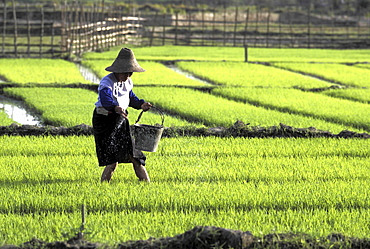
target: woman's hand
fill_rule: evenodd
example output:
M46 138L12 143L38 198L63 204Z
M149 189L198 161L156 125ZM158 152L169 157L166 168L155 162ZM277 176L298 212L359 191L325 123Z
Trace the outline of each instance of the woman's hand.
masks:
M116 106L114 109L116 113L121 115L126 118L127 118L127 114L125 110L121 107L120 106Z
M150 110L152 106L153 105L148 102L146 102L142 104L141 107L141 108L144 112Z

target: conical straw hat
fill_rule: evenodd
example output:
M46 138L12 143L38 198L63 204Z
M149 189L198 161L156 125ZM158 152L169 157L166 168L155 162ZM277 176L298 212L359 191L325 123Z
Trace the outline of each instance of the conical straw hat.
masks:
M133 51L127 48L122 48L119 53L113 64L105 69L107 71L117 73L138 72L144 72L145 70L138 63L135 58Z

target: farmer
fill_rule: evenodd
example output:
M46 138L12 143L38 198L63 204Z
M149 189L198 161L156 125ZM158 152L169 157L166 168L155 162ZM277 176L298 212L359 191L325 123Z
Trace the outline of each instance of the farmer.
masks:
M140 151L135 149L133 140L130 134L129 122L127 118L128 114L127 109L129 106L139 110L148 111L153 105L137 97L132 90L133 86L133 82L131 78L133 72L144 72L145 70L140 66L136 60L133 51L127 48L122 48L112 65L106 68L105 71L112 72L101 79L98 89L98 100L95 104L96 108L94 109L92 121L97 155L99 166L105 166L101 178L101 182L109 182L119 162L120 163L132 163L136 176L142 181L150 181L145 165L146 156Z

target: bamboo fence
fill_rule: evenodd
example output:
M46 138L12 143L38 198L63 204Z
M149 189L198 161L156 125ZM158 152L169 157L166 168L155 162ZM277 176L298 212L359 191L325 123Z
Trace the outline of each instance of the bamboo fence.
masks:
M370 20L358 17L317 16L313 14L309 8L305 13L290 11L283 14L265 10L236 7L232 12L223 8L217 10L177 11L170 14L152 10L128 9L116 4L105 4L104 0L98 1L90 5L79 4L76 0L72 3L35 5L18 3L13 0L3 0L0 6L0 24L2 28L2 35L0 57L65 57L70 58L78 56L87 51L101 51L109 48L127 43L145 46L172 45L203 46L219 46L281 48L285 47L308 48L331 48L335 49L352 48L370 48Z

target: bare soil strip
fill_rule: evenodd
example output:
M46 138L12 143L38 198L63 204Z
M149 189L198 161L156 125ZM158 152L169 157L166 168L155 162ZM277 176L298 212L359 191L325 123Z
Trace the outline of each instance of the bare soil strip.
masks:
M366 133L359 133L352 131L344 130L337 134L322 130L316 129L315 127L301 128L296 128L283 124L276 126L267 127L251 126L240 121L236 121L231 127L217 127L207 128L185 127L166 127L163 132L162 137L196 136L206 136L229 137L256 137L260 138L275 137L283 137L306 138L318 137L337 138L361 138L365 139L370 138L370 134ZM14 124L7 126L0 126L0 135L34 136L45 136L50 135L54 136L59 135L63 136L84 135L93 135L93 131L92 126L83 124L70 127L65 127L26 125L19 125L14 123Z
M65 241L45 242L37 239L33 239L18 246L12 245L7 245L0 247L0 249L90 249L101 248L134 249L138 248L153 249L166 248L187 249L194 248L198 249L217 248L251 249L252 248L287 248L291 249L300 248L370 248L370 239L360 239L347 237L341 234L331 234L326 237L320 238L313 238L306 234L295 234L291 233L277 234L269 234L262 237L256 237L248 231L245 232L237 230L226 229L218 227L208 226L197 226L192 229L183 233L173 237L157 238L150 238L146 240L129 241L112 246L99 243L94 243L84 240L82 236L76 235L75 237Z

